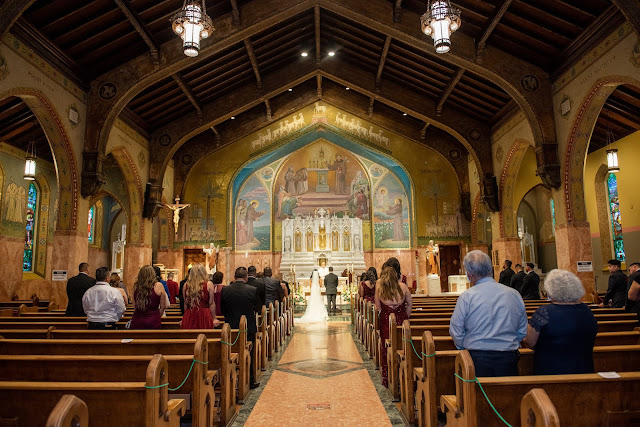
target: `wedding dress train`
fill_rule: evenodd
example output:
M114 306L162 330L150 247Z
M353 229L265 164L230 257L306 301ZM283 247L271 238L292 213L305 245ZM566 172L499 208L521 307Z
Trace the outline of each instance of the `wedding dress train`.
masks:
M314 270L312 277L312 281L310 295L308 301L306 310L303 316L299 320L300 323L313 323L326 322L328 319L328 313L321 294L319 282L319 272Z

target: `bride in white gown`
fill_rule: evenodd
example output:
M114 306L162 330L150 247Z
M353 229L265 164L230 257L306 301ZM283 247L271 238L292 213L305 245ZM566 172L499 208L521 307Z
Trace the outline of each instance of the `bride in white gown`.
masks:
M299 320L300 323L313 323L326 322L328 319L327 309L322 298L319 282L319 275L317 270L314 270L312 277L312 281L310 295L305 313Z

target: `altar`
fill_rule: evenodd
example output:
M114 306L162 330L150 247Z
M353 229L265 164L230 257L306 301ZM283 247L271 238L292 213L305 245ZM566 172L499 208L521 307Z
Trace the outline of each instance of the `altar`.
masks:
M314 215L298 216L282 221L282 257L279 271L293 273L299 279L309 278L314 269L319 268L321 260L325 262L326 267L333 267L334 273L339 276L345 269L351 271L365 271L367 267L364 258L362 231L362 222L361 218L339 217L333 215L326 209L320 208L314 210Z
M339 305L349 303L350 301L349 299L344 297L350 292L350 290L347 277L339 277L338 291L336 299L336 304ZM311 283L311 279L307 278L298 278L297 282L300 289L299 295L304 299L304 303L306 304L310 295ZM322 296L326 303L326 297L325 293L326 289L323 284L323 280L320 280L320 288Z

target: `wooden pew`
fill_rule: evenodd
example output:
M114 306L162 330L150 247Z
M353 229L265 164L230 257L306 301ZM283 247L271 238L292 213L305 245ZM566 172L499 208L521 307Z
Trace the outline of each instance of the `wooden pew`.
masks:
M168 399L168 388L162 386L169 376L167 361L159 354L153 357L146 372L146 381L108 382L56 382L34 381L0 381L0 399L6 403L0 406L0 418L17 418L17 425L31 426L44 425L48 417L62 396L69 394L76 395L85 402L92 415L92 426L102 426L125 425L180 427L180 418L185 412L185 401L181 399Z
M555 407L543 388L534 388L525 394L522 399L520 407L521 426L536 427L560 427L559 418Z
M153 356L102 356L68 355L0 355L0 369L3 373L3 380L9 381L88 382L110 382L114 381L125 382L135 378L144 378L148 366ZM192 422L194 426L203 427L212 425L215 419L215 400L214 387L218 382L218 370L208 370L206 364L193 361L208 361L208 345L204 335L200 335L196 340L192 353L181 355L165 355L171 374L169 387L180 385L184 378L186 382L177 390L170 390L171 393L184 394L192 394L191 402Z
M563 425L591 427L604 425L605 420L614 413L627 411L626 418L616 419L616 425L623 425L638 417L640 405L637 401L637 396L640 391L640 372L618 372L619 379L606 379L597 374L524 376L514 377L480 377L478 380L497 411L508 422L514 426L520 425L521 418L518 409L513 403L514 399L519 399L532 389L542 385L556 408L559 422ZM442 395L441 404L447 416L447 426L477 426L496 425L500 422L473 380L477 377L469 351L463 350L457 355L455 369L462 379L456 378L456 395ZM625 413L617 415L625 418Z
M70 426L75 427L89 427L89 418L88 409L84 401L83 401L74 395L68 394L67 395L63 395L50 414L46 423L46 427L66 427Z
M418 404L418 425L437 426L437 404L442 394L453 394L455 390L453 371L458 350L438 350L435 341L438 337L433 337L429 331L424 331L422 337L411 337L413 332L408 321L403 324L402 340L403 350L398 352L399 366L399 374L401 389L401 410L407 419L413 420L414 409L414 401ZM635 371L640 361L640 347L637 338L632 345L599 345L597 338L594 350L594 364L597 371ZM528 349L520 349L519 371L521 375L533 375L533 351ZM414 391L418 398L414 400ZM415 354L414 347L420 356Z
M11 355L80 355L143 356L152 355L159 352L166 356L192 354L197 339L174 339L170 340L136 339L128 343L122 343L121 339L81 340L66 340L60 339L38 340L14 340L0 339L0 354ZM235 414L238 354L231 352L230 346L222 344L222 341L231 343L231 336L229 324L223 325L221 339L208 340L203 336L208 348L208 370L219 370L221 420L227 425Z

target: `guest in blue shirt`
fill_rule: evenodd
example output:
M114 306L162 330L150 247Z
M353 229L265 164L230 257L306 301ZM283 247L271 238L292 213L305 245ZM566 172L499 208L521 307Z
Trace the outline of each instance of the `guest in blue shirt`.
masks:
M596 319L588 306L579 301L585 294L584 288L578 277L574 274L565 270L555 269L548 273L544 283L545 290L551 299L551 304L541 306L534 313L529 322L527 335L523 342L526 346L534 349L534 375L540 375L594 373L593 350L598 327Z
M450 334L457 348L468 349L474 363L476 376L509 376L518 375L518 364L520 343L527 333L527 318L524 303L519 293L514 289L500 284L492 278L492 264L488 255L481 251L475 249L465 256L463 263L472 287L460 295L450 321Z

